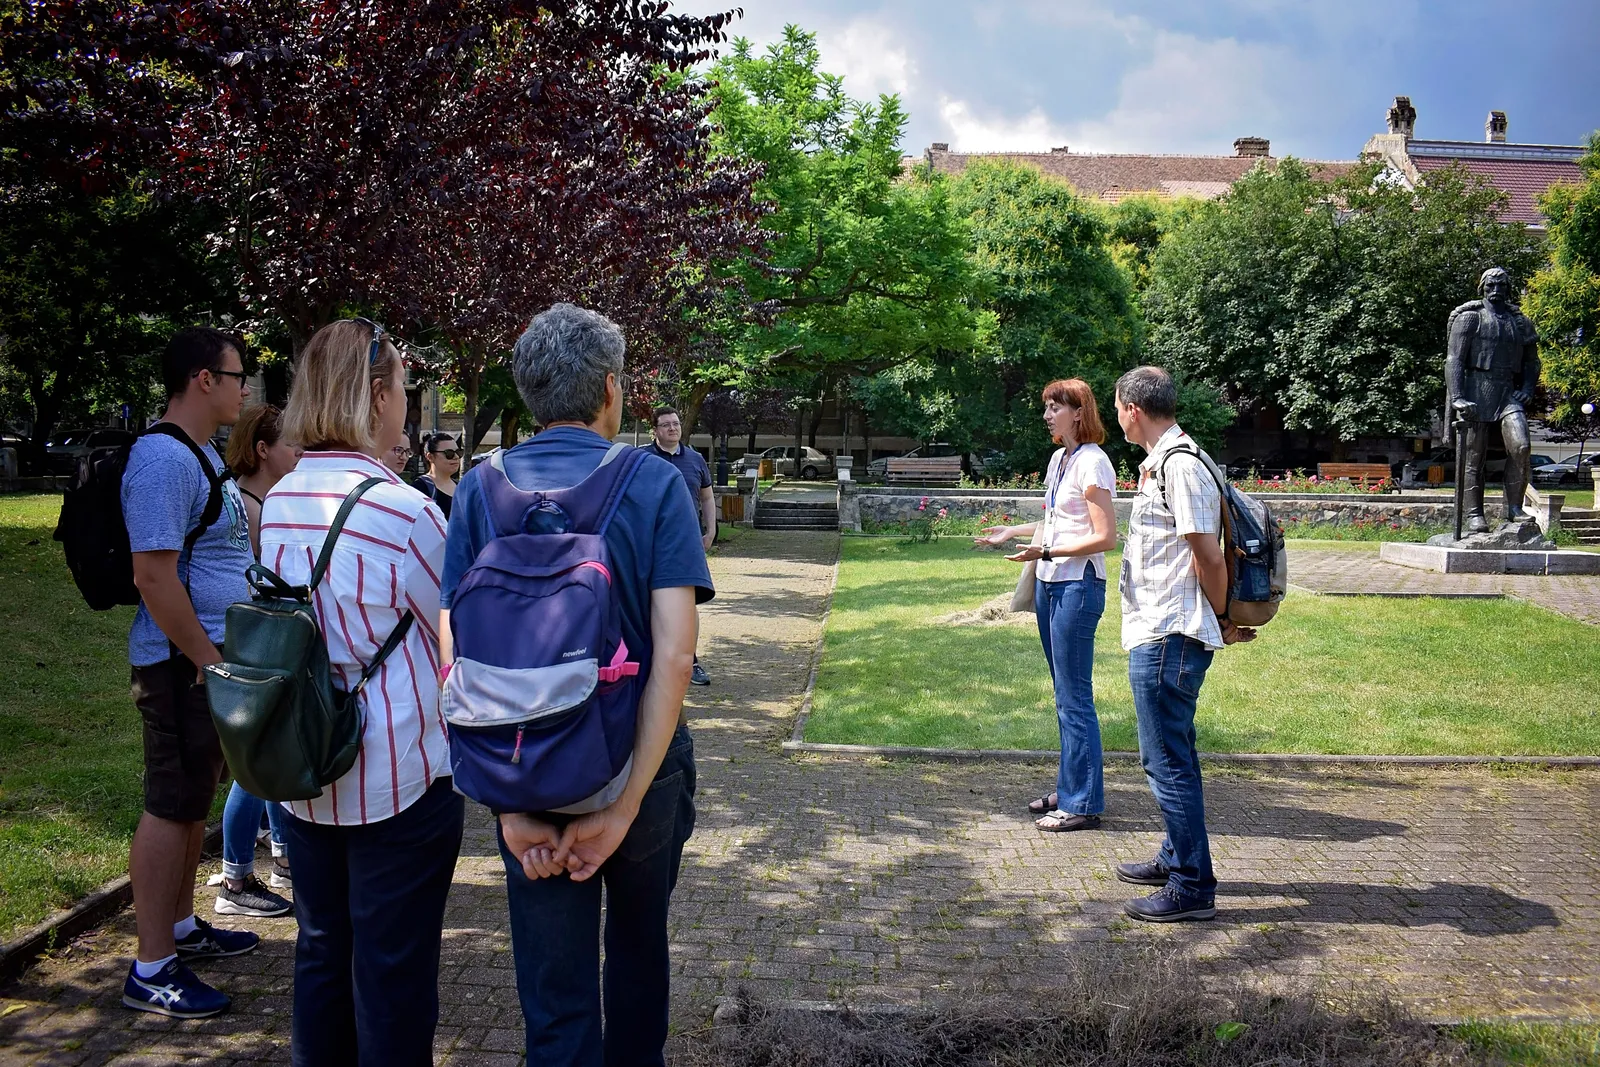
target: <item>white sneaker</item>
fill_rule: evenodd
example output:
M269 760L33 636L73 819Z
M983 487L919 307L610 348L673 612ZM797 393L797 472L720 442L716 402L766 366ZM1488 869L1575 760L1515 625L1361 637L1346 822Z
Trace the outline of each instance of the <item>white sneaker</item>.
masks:
M274 862L271 867L268 883L271 888L278 889L293 889L293 881L291 868L287 865Z

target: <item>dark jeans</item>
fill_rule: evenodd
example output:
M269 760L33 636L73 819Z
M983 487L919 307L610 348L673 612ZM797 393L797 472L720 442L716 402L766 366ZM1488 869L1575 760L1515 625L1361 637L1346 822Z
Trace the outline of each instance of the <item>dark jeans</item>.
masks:
M1129 676L1136 713L1141 762L1165 823L1166 836L1157 859L1170 870L1168 885L1187 902L1213 900L1216 886L1204 816L1204 804L1194 725L1197 698L1214 653L1201 642L1182 634L1169 634L1157 641L1138 646L1130 652Z
M501 854L506 868L513 950L519 996L525 1024L527 1064L554 1067L662 1067L668 1027L669 964L667 926L669 900L677 880L683 847L693 830L695 777L692 739L681 725L627 835L596 876L577 884L567 876L530 880L501 840ZM605 895L603 996L607 1011L602 1028L601 921L602 883Z
M294 1067L369 1065L432 1065L434 1033L439 1013L438 976L444 909L463 835L464 801L452 791L451 778L442 778L409 807L390 819L354 827L314 824L289 814L281 823L294 875L294 902L299 931L296 950L291 1053Z
M1094 700L1092 680L1095 633L1105 608L1106 581L1087 571L1083 579L1054 582L1036 581L1036 615L1045 657L1052 676L1060 739L1060 759L1057 784L1058 810L1077 815L1100 815L1104 810L1102 742Z

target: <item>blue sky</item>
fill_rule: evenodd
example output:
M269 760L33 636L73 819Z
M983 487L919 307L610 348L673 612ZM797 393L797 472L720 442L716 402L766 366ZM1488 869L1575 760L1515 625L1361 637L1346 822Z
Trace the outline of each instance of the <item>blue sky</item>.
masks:
M1512 141L1574 144L1600 125L1600 0L1340 0L726 0L679 0L683 10L714 11L742 4L745 14L733 31L765 44L789 21L818 33L826 68L844 75L851 96L898 92L912 115L903 146L915 154L934 141L949 141L956 150L1042 150L1065 144L1075 151L1231 154L1235 136L1269 137L1275 154L1315 159L1354 159L1369 135L1380 131L1392 96L1408 94L1419 112L1416 137L1479 140L1490 109L1507 111Z

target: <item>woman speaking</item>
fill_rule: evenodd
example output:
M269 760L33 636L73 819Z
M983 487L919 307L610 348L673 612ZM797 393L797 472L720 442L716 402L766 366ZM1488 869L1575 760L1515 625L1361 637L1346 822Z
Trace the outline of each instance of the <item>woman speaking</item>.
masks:
M996 547L1018 537L1035 541L1007 558L1021 563L1036 561L1035 610L1047 665L1051 673L1060 734L1060 761L1056 790L1029 803L1040 831L1059 832L1098 828L1104 807L1101 739L1092 686L1095 633L1105 607L1107 573L1104 553L1117 544L1114 507L1115 471L1100 445L1106 438L1091 388L1080 379L1056 380L1043 389L1044 420L1058 448L1049 467L1043 524L985 528L976 541Z

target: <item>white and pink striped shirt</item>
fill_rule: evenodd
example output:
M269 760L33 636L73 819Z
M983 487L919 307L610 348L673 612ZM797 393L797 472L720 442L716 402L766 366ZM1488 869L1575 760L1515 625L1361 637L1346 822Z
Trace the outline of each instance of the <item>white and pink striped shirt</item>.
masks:
M293 471L276 484L263 501L260 530L261 562L291 584L307 584L326 533L344 497L366 478L377 476L389 483L374 486L363 495L338 538L329 568L312 600L325 636L335 683L346 689L355 683L407 609L414 613L416 622L359 696L365 720L361 748L354 767L315 799L284 804L296 817L316 823L343 825L374 823L396 815L418 800L436 779L449 773L447 732L439 710L438 668L439 579L445 544L445 524L439 508L374 459L355 452L307 451Z

